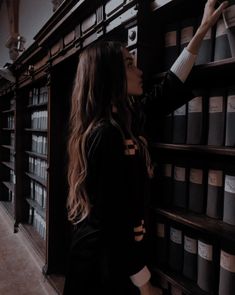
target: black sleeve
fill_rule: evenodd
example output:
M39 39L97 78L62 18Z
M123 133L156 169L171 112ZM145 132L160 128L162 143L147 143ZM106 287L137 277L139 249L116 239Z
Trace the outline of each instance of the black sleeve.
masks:
M139 165L135 155L128 157L125 153L125 147L121 133L114 127L110 126L102 129L94 138L89 150L89 162L91 181L90 181L93 208L93 213L104 231L106 243L111 254L111 259L115 266L116 270L130 276L140 271L146 265L145 254L144 239L137 241L134 229L142 225L143 213L143 192L142 185L139 186L143 181Z
M172 71L168 71L160 84L156 85L150 95L144 97L142 101L141 100L142 109L145 115L146 119L146 130L152 130L154 126L161 125L162 121L167 114L169 114L193 98L192 90L187 86L187 83L183 83Z

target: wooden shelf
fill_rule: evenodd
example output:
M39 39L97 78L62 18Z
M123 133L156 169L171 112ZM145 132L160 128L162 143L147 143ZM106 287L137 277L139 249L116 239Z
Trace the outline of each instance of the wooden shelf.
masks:
M15 189L15 185L11 182L7 182L3 181L2 183L12 192L14 193Z
M46 133L49 131L46 129L38 129L28 128L23 129L28 132L42 133Z
M48 102L42 102L44 103L35 104L31 104L26 106L26 108L31 109L36 109L43 108L43 109L47 107L48 106Z
M9 168L13 170L15 169L15 164L12 162L2 162L2 164Z
M179 287L182 291L184 294L191 295L207 295L210 294L206 292L199 288L196 283L186 278L181 275L176 273L169 270L164 269L164 270L157 267L153 267L152 269L155 273L164 278L173 285Z
M7 149L14 150L14 146L8 145L2 145L2 147Z
M46 187L47 183L47 180L46 180L35 175L30 173L26 172L26 175L37 182Z
M46 255L46 240L45 242L33 226L25 223L21 223L20 225L19 223L19 230L22 230L23 232L31 242L37 252L42 259L44 260Z
M25 153L31 156L39 158L45 160L47 160L47 155L42 154L30 151L25 151Z
M16 130L13 128L2 128L2 130L7 131L11 131L12 132Z
M232 241L235 241L235 226L225 223L221 220L213 219L204 215L198 214L191 212L185 212L181 210L177 209L154 209L157 214L166 218L195 229L200 231L205 234L208 234L213 235L217 238L221 239L222 238L228 239Z
M200 145L176 144L160 143L156 143L152 145L154 146L153 147L163 150L182 151L193 153L197 152L195 153L211 154L227 156L235 156L235 147L227 147L223 146L223 147L214 146Z
M35 201L29 198L27 198L26 201L28 202L30 206L34 208L43 219L46 219L46 210Z
M4 110L3 109L2 113L14 113L15 109L16 108L10 108L12 109Z

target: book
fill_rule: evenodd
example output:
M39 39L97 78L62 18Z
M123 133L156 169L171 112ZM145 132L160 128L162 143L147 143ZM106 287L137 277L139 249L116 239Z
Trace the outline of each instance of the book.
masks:
M173 116L173 143L184 144L186 140L187 124L187 107L185 103L184 105L174 111Z
M163 67L163 71L166 71L170 69L174 62L177 58L179 53L179 35L178 28L179 26L178 22L174 22L174 23L169 24L165 27L164 34L164 52Z
M181 273L183 265L183 235L182 231L173 227L170 227L170 232L169 251L168 262L171 269L180 273Z
M195 239L187 235L187 237L185 234L184 239L184 250L183 269L183 275L187 278L192 279L190 280L196 281L197 279L197 239Z
M179 166L175 166L174 169L173 189L173 206L186 209L187 207L187 190L186 171L186 167Z
M204 128L204 118L205 110L204 103L205 99L202 90L198 90L194 91L196 96L192 99L188 103L187 111L188 109L187 118L187 132L186 143L189 144L203 144L204 140L204 136L203 132Z
M190 168L189 177L189 202L188 207L190 211L197 213L204 213L205 203L204 198L205 200L205 196L204 192L205 190L204 177L204 173L202 169Z
M210 62L211 62L212 58L213 51L212 50L212 42L213 40L212 29L210 28L204 37L198 52L196 62L195 60L195 65L204 64ZM200 25L202 18L202 16L200 16L198 20L198 25Z
M221 146L224 144L225 114L225 110L226 106L225 101L226 92L225 89L221 88L211 89L209 96L209 104L208 125L208 139L207 141L208 145L214 145Z
M235 134L234 130L235 118L235 86L231 86L228 90L227 103L226 122L226 129L225 142L225 146L235 146Z
M224 295L224 294L228 295L232 295L234 294L235 286L235 253L231 253L222 249L221 248L220 259L220 265L219 284L219 295Z
M232 56L231 53L230 45L229 43L228 36L224 22L223 18L220 18L217 23L216 26L216 32L214 50L214 61L220 60L224 59L229 58Z
M233 225L235 225L235 176L233 175L226 174L225 177L224 196L223 216L223 221L226 223Z
M199 238L198 245L198 263L197 282L198 286L203 290L209 293L213 293L214 286L213 284L215 280L215 272L214 274L215 269L213 261L213 245L208 242L203 241Z
M223 211L223 194L224 189L223 184L223 171L221 170L209 169L208 174L207 196L207 202L206 215L212 218L221 219L222 219Z
M227 32L230 48L232 57L235 57L235 1L233 0L229 0L229 4L227 8L223 11L223 18Z

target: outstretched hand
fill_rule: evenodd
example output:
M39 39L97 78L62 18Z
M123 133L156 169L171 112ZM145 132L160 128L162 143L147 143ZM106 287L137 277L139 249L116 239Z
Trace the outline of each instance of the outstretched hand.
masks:
M199 28L206 30L206 31L216 23L223 11L228 5L228 1L223 1L216 10L215 7L217 0L208 0L205 5L204 12L200 27Z
M198 52L204 37L210 28L216 23L223 11L228 5L228 1L224 1L220 4L218 8L215 8L215 7L217 0L207 0L206 4L205 5L204 11L201 23L196 32L194 36L189 43L187 47L188 51L196 55Z

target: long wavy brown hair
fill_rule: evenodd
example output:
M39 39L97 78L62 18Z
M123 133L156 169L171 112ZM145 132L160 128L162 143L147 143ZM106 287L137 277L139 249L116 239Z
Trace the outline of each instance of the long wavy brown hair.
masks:
M80 56L76 74L72 96L69 124L68 157L69 157L68 170L68 175L69 193L67 201L68 215L69 220L73 223L78 223L88 216L90 211L90 204L86 188L87 164L86 143L93 129L103 122L108 120L123 134L122 129L119 125L125 126L126 130L139 146L145 146L145 143L134 136L131 127L131 104L127 92L127 82L124 59L123 58L123 43L108 41L103 41L89 47L84 50ZM118 123L113 115L113 107L118 114ZM148 150L144 147L146 158L149 163Z

